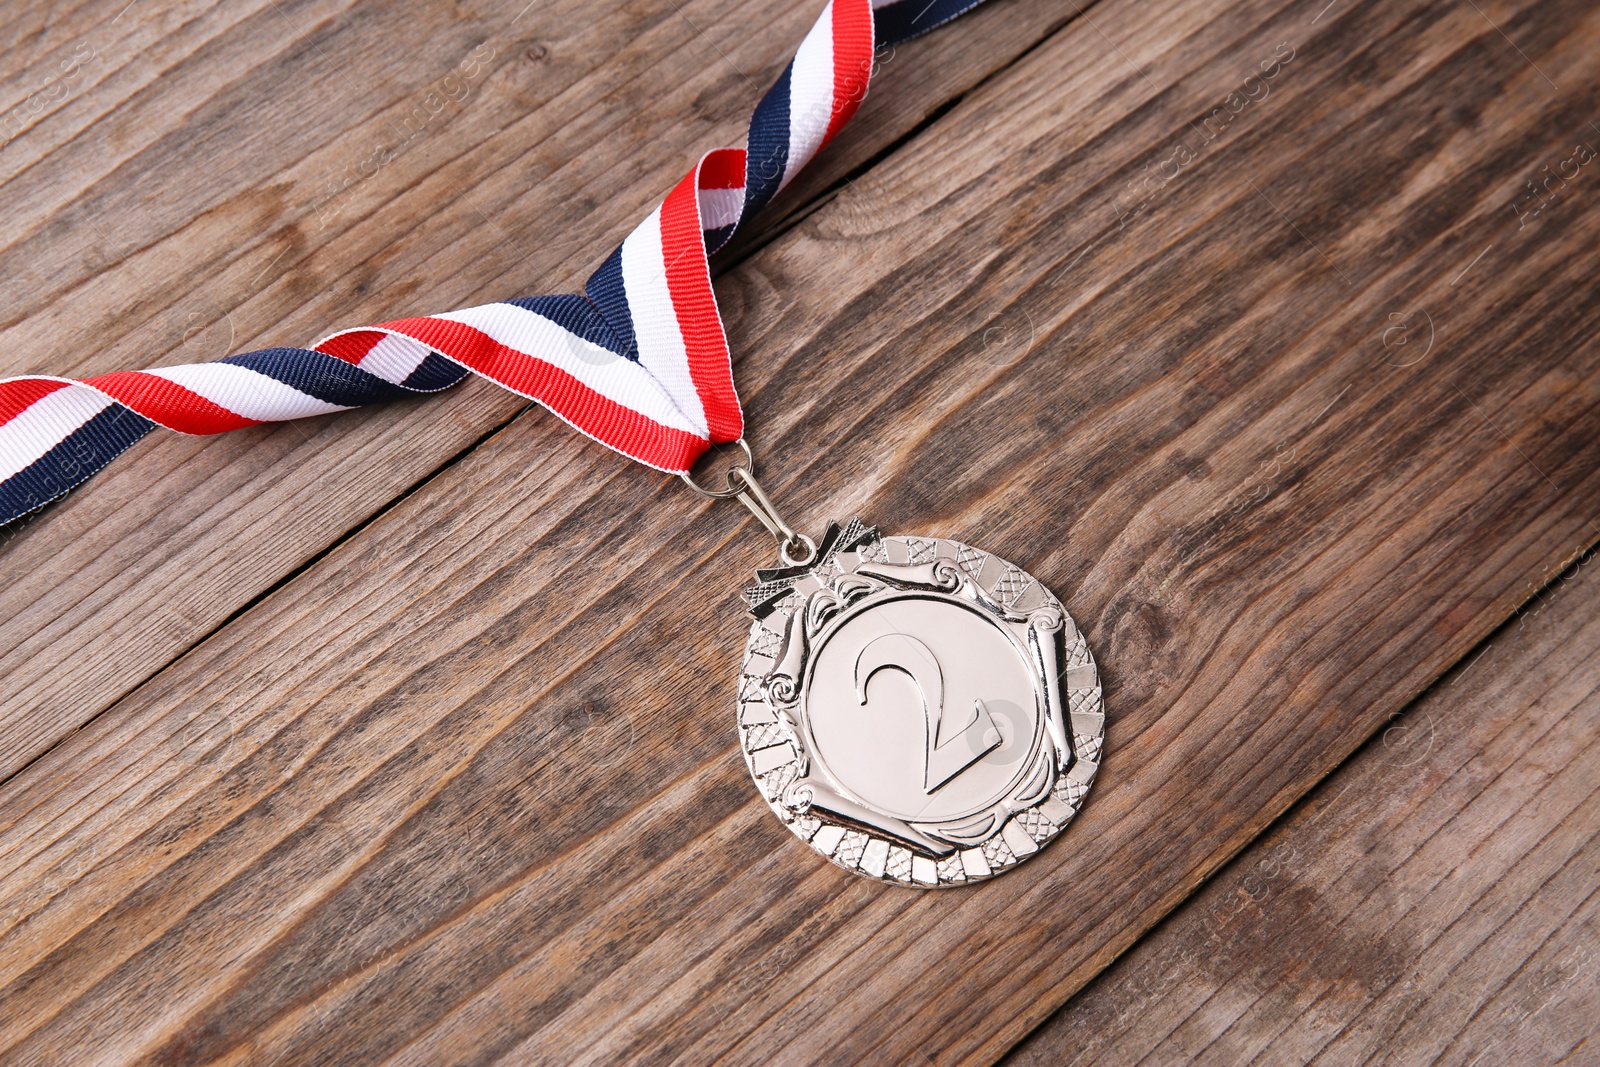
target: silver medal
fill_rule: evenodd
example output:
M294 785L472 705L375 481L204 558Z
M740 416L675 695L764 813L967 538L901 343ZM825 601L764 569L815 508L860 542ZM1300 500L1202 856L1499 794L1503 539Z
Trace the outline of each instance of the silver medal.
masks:
M746 592L753 616L739 687L739 734L749 771L777 817L819 853L853 872L900 885L938 887L972 883L1010 869L1054 839L1076 812L1098 768L1105 724L1097 669L1083 636L1050 590L1020 568L971 546L943 538L884 536L854 520L833 526L801 563L758 572L758 584Z

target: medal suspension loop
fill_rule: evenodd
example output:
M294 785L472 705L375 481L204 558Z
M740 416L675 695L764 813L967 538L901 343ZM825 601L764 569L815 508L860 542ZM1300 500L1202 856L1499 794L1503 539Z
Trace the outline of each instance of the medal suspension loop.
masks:
M816 546L812 539L795 531L783 518L756 478L752 452L747 442L742 437L736 442L742 457L726 466L724 475L725 489L707 488L694 480L693 471L680 474L684 482L700 495L716 499L737 499L778 539L780 560L787 566L803 566L815 560Z

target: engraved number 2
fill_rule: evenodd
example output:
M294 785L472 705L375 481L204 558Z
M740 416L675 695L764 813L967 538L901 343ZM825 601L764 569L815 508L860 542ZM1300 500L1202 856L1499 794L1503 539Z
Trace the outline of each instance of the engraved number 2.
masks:
M932 794L1001 743L1002 738L981 698L975 698L969 720L958 730L945 719L943 671L933 653L923 642L904 634L885 634L870 641L860 652L854 671L857 694L863 707L868 703L867 686L874 674L881 669L899 670L909 676L920 692L926 723L926 741L924 767L924 792Z

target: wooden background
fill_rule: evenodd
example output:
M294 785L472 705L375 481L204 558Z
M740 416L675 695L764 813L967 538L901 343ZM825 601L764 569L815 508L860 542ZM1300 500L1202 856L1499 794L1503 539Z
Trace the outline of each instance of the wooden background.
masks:
M197 440L156 432L69 499L0 534L0 1056L5 1063L989 1063L1596 1062L1600 607L1590 556L1600 525L1600 7L1578 0L994 0L974 16L886 57L872 97L839 143L719 266L719 290L764 480L810 526L847 514L977 542L1030 569L1061 595L1097 650L1110 714L1104 771L1076 826L1017 872L970 890L925 894L870 885L815 858L766 813L737 757L730 684L745 630L736 589L768 550L753 521L578 438L550 415L475 381L444 397ZM89 0L4 10L0 372L86 373L212 358L367 321L573 287L706 148L732 142L818 8L785 0L561 0L356 4L351 0Z

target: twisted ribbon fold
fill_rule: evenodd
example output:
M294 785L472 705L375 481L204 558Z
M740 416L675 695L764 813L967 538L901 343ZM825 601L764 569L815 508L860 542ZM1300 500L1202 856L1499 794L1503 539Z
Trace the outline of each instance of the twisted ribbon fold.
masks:
M409 395L437 392L474 372L543 405L586 435L647 465L669 472L687 471L707 448L742 436L743 419L710 275L709 257L770 201L855 113L869 87L875 50L903 42L974 8L983 0L831 0L778 80L754 110L745 147L711 150L589 278L583 294L523 298L341 331L308 348L272 348L205 363L106 374L82 380L33 375L0 380L0 525L19 518L78 486L157 425L187 434L205 434L343 410Z

